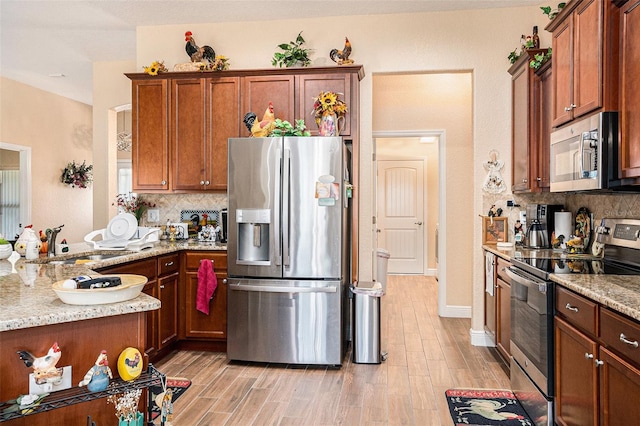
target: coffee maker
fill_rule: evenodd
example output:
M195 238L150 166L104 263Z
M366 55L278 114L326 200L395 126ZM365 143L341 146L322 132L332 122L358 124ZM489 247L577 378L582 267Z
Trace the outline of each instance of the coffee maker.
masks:
M554 222L555 212L563 210L564 205L534 204L528 204L526 208L526 214L528 226L526 233L526 246L529 248L550 248L550 238L555 226Z

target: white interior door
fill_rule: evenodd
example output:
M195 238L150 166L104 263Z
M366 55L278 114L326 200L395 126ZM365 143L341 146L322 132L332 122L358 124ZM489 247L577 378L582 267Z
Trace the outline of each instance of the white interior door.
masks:
M424 274L424 162L420 160L378 160L377 215L380 247L387 249L391 255L388 265L388 273Z

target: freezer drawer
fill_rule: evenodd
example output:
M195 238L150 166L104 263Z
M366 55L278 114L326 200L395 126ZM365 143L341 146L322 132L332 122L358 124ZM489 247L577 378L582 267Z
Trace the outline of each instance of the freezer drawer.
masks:
M230 278L228 282L228 300L227 355L230 360L239 360L261 362L302 364L341 365L344 353L342 330L343 288L339 281L238 280Z

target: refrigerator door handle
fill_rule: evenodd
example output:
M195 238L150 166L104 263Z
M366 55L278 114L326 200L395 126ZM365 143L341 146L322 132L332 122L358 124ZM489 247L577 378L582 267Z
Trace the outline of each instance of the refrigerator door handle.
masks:
M237 284L231 284L227 287L231 290L241 291L260 292L287 293L337 293L337 286L317 287L303 287L281 286L259 285Z
M283 199L282 208L282 247L283 263L285 267L290 265L289 246L289 235L290 231L289 226L290 181L290 157L291 153L290 149L286 148L284 150L283 177L283 186L282 195Z
M280 191L282 179L281 163L282 153L280 149L277 149L274 163L275 177L275 185L274 216L274 234L275 238L279 238L280 234L280 206L281 202L280 197ZM277 266L282 266L282 249L279 241L276 241L277 249L275 264Z

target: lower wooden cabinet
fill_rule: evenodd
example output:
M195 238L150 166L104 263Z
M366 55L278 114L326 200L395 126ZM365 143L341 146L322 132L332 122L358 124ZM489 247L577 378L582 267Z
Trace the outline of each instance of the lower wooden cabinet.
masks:
M161 302L161 308L158 315L158 328L157 332L158 340L158 350L162 350L178 340L178 309L180 274L179 253L175 253L157 257L158 279L158 298Z
M493 296L485 291L485 331L495 339L496 348L507 364L509 364L510 354L511 317L510 294L510 282L504 270L510 266L510 262L498 256L495 256L494 265L494 274L489 278L485 272L485 279L492 279ZM485 287L489 284L485 282Z
M227 335L227 286L226 282L227 258L226 252L217 252L207 251L199 252L189 251L183 253L184 275L184 283L182 291L182 296L184 300L180 305L182 310L183 325L180 338L189 339L220 340L225 340ZM196 309L196 300L198 284L198 270L203 259L212 259L217 281L217 287L209 304L209 315L204 314Z
M640 416L640 405L637 401L640 397L640 353L635 346L640 338L640 324L562 287L556 288L555 347L556 381L555 385L556 399L555 420L558 425L620 425L633 424Z
M159 299L159 291L157 277L157 257L127 263L104 268L97 270L102 274L134 274L146 276L148 280L142 291L149 296ZM146 314L146 323L147 321L145 352L152 360L157 355L159 348L159 342L158 319L160 310L148 311Z
M597 355L597 345L595 341L579 331L564 320L556 317L555 326L556 398L556 424L561 425L592 425L597 424L597 371L594 360Z

